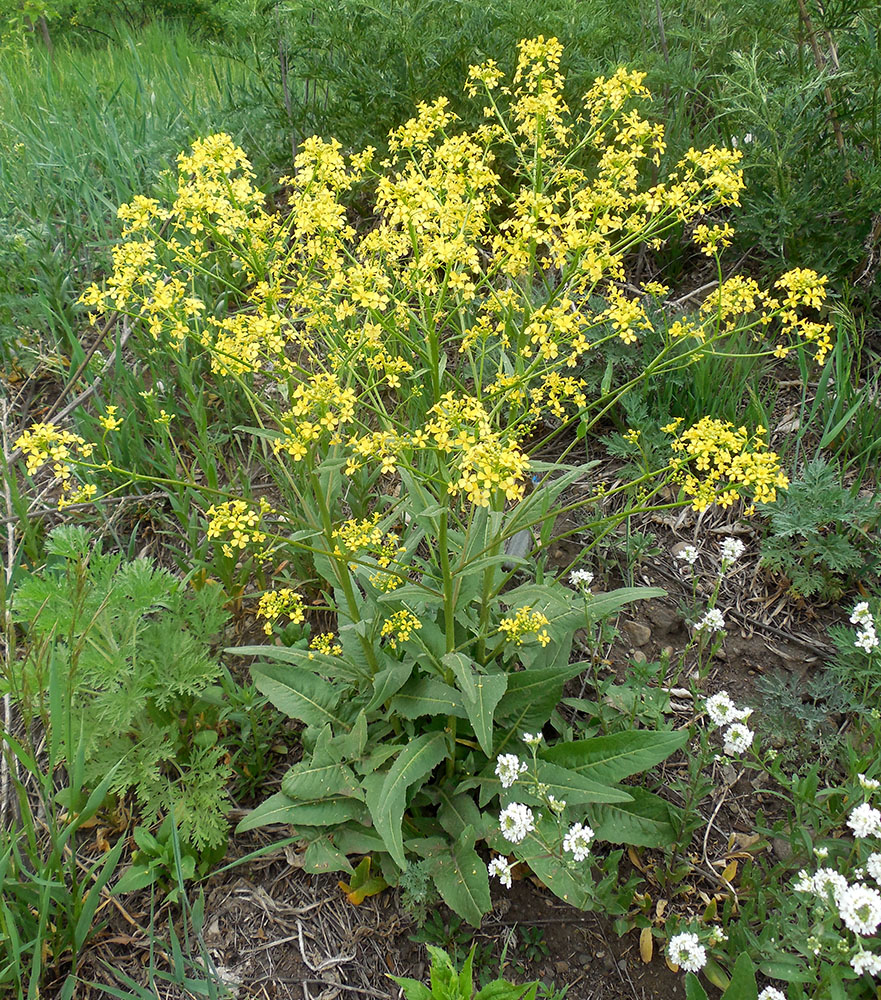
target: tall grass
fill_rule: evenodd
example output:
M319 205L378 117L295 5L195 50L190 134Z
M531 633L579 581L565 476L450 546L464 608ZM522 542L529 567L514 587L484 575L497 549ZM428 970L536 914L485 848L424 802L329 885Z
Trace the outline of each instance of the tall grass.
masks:
M116 232L115 208L135 192L149 190L163 170L173 165L175 155L197 135L242 124L233 109L249 103L250 72L245 64L187 35L183 27L154 23L136 35L98 46L57 45L52 59L37 45L4 51L0 66L0 351L12 341L35 343L49 335L49 347L64 346L76 332L73 305L79 291L106 259L106 249Z

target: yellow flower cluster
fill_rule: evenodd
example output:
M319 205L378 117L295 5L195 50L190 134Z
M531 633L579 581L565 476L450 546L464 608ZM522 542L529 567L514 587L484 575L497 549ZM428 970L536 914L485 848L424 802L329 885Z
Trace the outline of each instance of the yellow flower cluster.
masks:
M522 645L525 637L533 635L542 646L546 646L552 640L545 627L550 624L549 620L543 613L532 610L531 606L527 605L518 610L514 616L503 618L499 624L499 631L505 634L506 640L514 643L518 646Z
M399 536L395 532L384 533L378 525L382 515L375 513L371 518L360 520L355 519L344 522L332 532L332 539L336 542L333 553L336 557L348 558L359 553L366 553L374 559L379 570L370 576L370 582L379 589L389 593L403 583L402 577L397 573L381 572L393 564L405 550L400 544Z
M106 409L105 415L99 416L98 421L101 427L107 432L115 431L122 426L123 420L117 417L118 407L115 405L108 405Z
M322 654L330 656L339 656L343 654L342 646L335 640L335 632L326 632L324 633L319 633L310 640L309 649ZM312 653L310 653L308 658L313 659Z
M402 609L393 613L389 618L384 621L381 627L381 638L389 637L389 644L392 649L397 649L398 643L402 643L408 640L414 632L422 628L422 624L416 616L406 609Z
M424 431L414 435L413 442L420 447L432 446L448 458L453 477L447 487L451 495L463 494L476 506L489 506L495 492L500 490L508 500L519 500L524 494L523 480L529 465L528 457L519 448L516 437L495 430L483 405L476 398L449 392L429 412Z
M797 268L782 275L775 284L775 288L782 290L782 297L762 289L754 279L736 275L720 284L703 302L699 314L717 332L725 332L735 329L745 322L757 323L760 329L768 329L777 321L783 338L795 338L813 347L816 362L822 364L832 347L832 325L809 319L799 313L801 309L821 309L825 301L827 278L810 269ZM673 336L690 335L705 339L707 330L687 321L678 321L670 331ZM780 342L773 353L784 358L791 347L784 341Z
M726 508L744 495L756 502L774 502L777 489L788 487L788 479L781 469L778 454L767 449L764 427L751 436L746 427L735 428L730 422L704 416L698 423L683 431L679 430L681 418L661 429L666 433L677 435L671 445L673 452L680 455L677 478L685 495L691 498L693 510L702 511L714 502Z
M305 615L303 599L297 592L289 588L283 588L279 590L266 592L260 598L257 611L257 618L265 619L263 630L265 634L271 635L273 630L273 623L277 622L282 616L286 616L290 622L299 624L305 621Z
M17 438L14 444L25 456L26 469L29 475L33 475L46 465L50 465L53 476L60 484L62 492L58 500L59 509L92 499L97 494L97 488L94 484L78 482L74 477L74 470L93 455L94 445L81 437L50 422L35 423ZM108 407L108 419L114 420L115 407Z
M263 528L263 517L272 510L266 499L261 499L256 509L245 500L234 500L211 506L206 513L209 520L206 534L208 539L222 539L222 552L229 557L233 557L237 550L241 552L250 545L263 543L267 539L267 535Z
M339 378L336 374L318 372L296 386L292 396L293 406L280 416L282 435L272 443L276 454L283 452L289 455L296 461L302 461L322 438L332 445L341 443L340 429L353 420L357 396L352 389L341 385Z

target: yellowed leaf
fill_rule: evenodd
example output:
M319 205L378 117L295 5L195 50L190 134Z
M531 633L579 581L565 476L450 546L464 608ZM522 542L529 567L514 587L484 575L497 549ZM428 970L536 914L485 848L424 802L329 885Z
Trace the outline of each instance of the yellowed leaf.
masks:
M653 935L650 927L646 927L641 930L639 942L640 955L643 962L648 965L651 961L653 956Z
M726 867L722 873L722 879L729 883L732 883L737 873L738 867L738 860L732 860Z

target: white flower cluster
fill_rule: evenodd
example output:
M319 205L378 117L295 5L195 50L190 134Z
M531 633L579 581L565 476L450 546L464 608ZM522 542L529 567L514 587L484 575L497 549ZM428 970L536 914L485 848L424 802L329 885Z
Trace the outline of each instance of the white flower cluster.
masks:
M533 734L529 733L523 733L522 738L524 743L531 747L537 747L542 741L542 734L540 733Z
M856 838L876 837L881 836L881 812L867 803L863 803L852 810L847 820L847 824L852 830Z
M722 613L716 609L710 609L705 614L693 627L695 633L699 634L707 631L712 632L724 629L725 623Z
M865 774L860 773L857 777L860 784L863 789L869 791L874 791L881 788L881 781L867 777Z
M860 951L851 958L851 965L855 972L859 975L866 973L876 977L881 971L881 955L876 954L864 951Z
M752 713L751 708L738 708L730 698L724 689L707 699L705 707L711 722L716 726L727 726L723 735L724 753L729 755L742 754L752 745L755 733L743 723Z
M511 803L501 813L499 819L501 832L505 839L516 844L521 843L535 828L534 814L528 806L518 803Z
M723 541L720 548L722 562L720 574L724 574L743 554L745 550L744 543L739 539L732 537L726 537Z
M580 569L570 573L569 577L569 581L572 586L586 592L590 587L594 579L594 574L588 570Z
M594 837L594 833L591 827L585 824L576 823L572 825L563 841L563 847L564 851L572 853L576 862L581 862L589 856L591 843Z
M512 884L512 878L513 864L510 864L504 857L496 857L487 865L489 877L498 877L502 885L506 888L510 889Z
M758 996L758 1000L786 1000L785 994L775 987L768 987L764 988Z
M687 972L697 973L706 963L707 958L705 949L701 943L697 934L690 932L684 932L674 936L668 943L667 950L671 962Z
M842 874L830 868L821 868L812 877L804 870L800 871L793 887L796 891L809 893L826 902L833 902L840 917L847 928L857 935L873 935L881 922L881 892L862 883L850 884Z
M860 627L854 645L868 653L879 646L876 623L869 609L868 601L856 604L850 617L851 623Z
M495 771L500 780L502 787L507 789L513 785L521 774L528 770L528 765L524 763L514 754L504 754L498 756Z
M699 556L699 551L694 545L688 544L682 547L675 555L675 558L681 560L690 566L693 567Z

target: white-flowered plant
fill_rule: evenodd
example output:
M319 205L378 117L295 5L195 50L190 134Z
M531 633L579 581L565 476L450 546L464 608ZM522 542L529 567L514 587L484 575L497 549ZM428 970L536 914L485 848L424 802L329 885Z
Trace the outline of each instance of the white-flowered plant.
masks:
M515 754L504 754L498 756L496 765L495 772L499 779L503 788L508 789L515 783L519 776L528 770L528 765L520 760Z
M877 632L877 623L870 610L868 602L863 601L858 603L854 608L850 617L850 622L860 627L853 645L869 654L879 646L879 640Z
M863 803L852 810L847 820L847 824L851 829L856 838L881 837L881 811L867 803Z
M865 774L861 773L857 775L860 786L865 790L870 791L874 791L881 788L881 784L878 780L867 777Z
M581 568L570 573L569 578L570 585L582 591L588 591L594 579L594 574L587 570Z
M668 943L667 950L671 962L687 972L696 973L706 965L707 958L706 951L697 934L692 932L682 932L671 938Z
M754 739L755 733L742 723L734 723L725 730L723 737L723 750L726 755L738 755L742 754L751 747Z
M501 813L499 819L502 836L511 843L518 844L522 842L528 834L535 830L535 819L532 809L522 803L510 803Z
M700 634L707 632L711 632L720 631L725 628L725 622L722 613L717 609L714 608L707 611L704 615L693 627L695 633Z
M835 900L841 920L853 933L861 935L873 935L881 922L881 893L863 884L857 883L835 892Z
M688 543L682 547L679 551L675 553L675 558L684 562L689 566L693 567L699 556L699 551L697 547Z
M498 878L503 887L510 889L512 884L512 878L513 864L509 863L504 857L499 856L493 859L487 867L489 876Z
M584 861L589 856L591 843L594 837L594 833L591 827L585 824L577 823L571 826L563 842L563 850L567 852L572 853L576 862Z
M524 733L522 737L523 742L530 747L534 748L540 745L543 738L541 733L532 734L530 733Z
M758 1000L786 1000L785 994L778 989L777 988L768 986L763 989L758 995Z
M706 699L705 709L709 717L715 726L724 726L736 722L741 722L748 718L753 710L749 708L738 708L724 689Z
M868 974L876 978L881 972L881 955L866 951L858 951L851 959L850 963L855 972L859 975Z
M732 537L726 537L721 544L720 551L722 560L721 573L724 574L743 554L745 550L744 543L739 539Z

